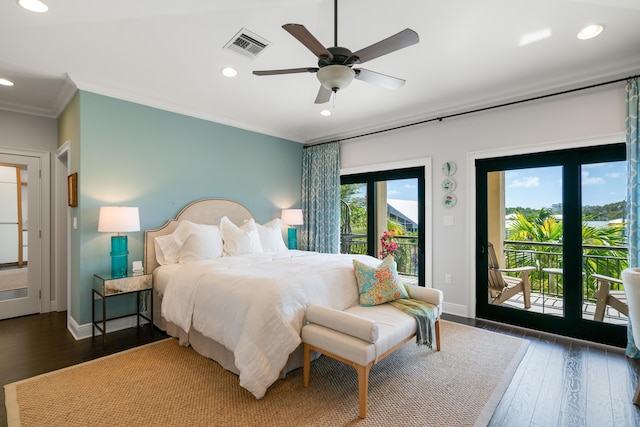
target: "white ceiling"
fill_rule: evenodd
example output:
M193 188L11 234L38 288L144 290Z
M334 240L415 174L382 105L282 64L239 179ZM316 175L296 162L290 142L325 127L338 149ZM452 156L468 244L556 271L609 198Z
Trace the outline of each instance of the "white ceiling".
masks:
M327 105L313 104L320 84L313 73L255 77L251 71L317 66L316 57L280 26L287 23L303 24L325 46L333 46L333 0L44 0L51 9L44 15L23 10L14 0L0 2L0 77L14 80L15 87L0 86L0 109L57 117L76 88L305 143L327 140L474 108L640 74L640 0L343 0L339 3L338 44L356 51L409 27L418 32L420 43L365 63L363 68L408 80L404 87L394 91L356 80ZM253 60L223 48L242 27L268 40L272 44ZM589 41L578 40L576 34L584 25L597 22L607 26L602 36ZM547 29L552 33L548 38L520 47L521 36ZM225 79L219 71L226 66L238 68L238 77ZM334 113L329 117L320 116L319 111L327 107Z

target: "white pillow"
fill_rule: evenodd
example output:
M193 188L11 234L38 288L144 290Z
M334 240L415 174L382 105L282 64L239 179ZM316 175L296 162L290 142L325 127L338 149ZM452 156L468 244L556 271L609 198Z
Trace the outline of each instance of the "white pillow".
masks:
M207 225L190 223L190 233L184 242L181 248L179 262L183 264L196 261L221 257L223 253L223 248L221 235L219 227L215 225Z
M221 218L220 227L223 241L224 253L229 256L258 253L263 253L259 235L253 217L247 221L239 228L225 216Z
M174 264L179 262L180 254L180 246L173 235L173 234L156 237L154 241L157 262L161 265Z
M216 258L222 255L222 241L219 227L215 225L196 224L189 221L181 221L172 234L161 236L155 238L156 259L160 265L183 263L204 259Z
M287 251L288 249L284 242L282 234L282 223L280 218L276 218L263 225L259 224L256 224L257 230L259 235L262 248L264 252L280 252Z

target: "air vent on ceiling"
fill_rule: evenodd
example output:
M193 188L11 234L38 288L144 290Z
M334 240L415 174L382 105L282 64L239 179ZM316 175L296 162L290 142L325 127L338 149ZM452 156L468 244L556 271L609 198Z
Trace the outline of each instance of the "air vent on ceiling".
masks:
M266 48L270 43L265 39L251 32L244 28L242 28L224 47L235 52L242 54L242 55L250 58L254 58Z

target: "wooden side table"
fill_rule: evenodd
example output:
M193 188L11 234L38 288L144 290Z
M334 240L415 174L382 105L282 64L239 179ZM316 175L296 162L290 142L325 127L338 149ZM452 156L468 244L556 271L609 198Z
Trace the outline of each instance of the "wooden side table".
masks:
M133 316L137 316L137 326L140 327L140 318L148 320L150 324L151 336L153 340L153 297L152 293L153 287L152 278L152 274L131 275L121 278L114 278L109 274L95 274L94 279L92 298L92 337L95 337L95 330L101 331L103 342L103 347L106 343L106 321ZM135 314L129 314L110 318L106 318L107 302L110 297L136 293L137 303L137 309ZM97 299L102 299L102 318L97 321L95 315L95 303ZM141 308L144 304L144 298L149 295L149 317L141 313Z

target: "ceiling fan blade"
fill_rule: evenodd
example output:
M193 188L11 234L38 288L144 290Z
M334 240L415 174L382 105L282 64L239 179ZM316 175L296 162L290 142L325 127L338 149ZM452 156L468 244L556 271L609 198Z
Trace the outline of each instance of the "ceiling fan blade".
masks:
M373 84L390 89L397 89L401 87L405 84L405 80L375 72L365 69L355 69L356 74L355 78Z
M308 67L304 68L284 69L279 70L275 70L253 71L253 75L261 76L276 75L283 74L304 73L308 72L309 73L314 73L318 71L318 67Z
M299 41L313 53L317 57L325 56L333 60L333 56L302 24L284 24L282 27Z
M332 91L328 89L321 85L314 103L316 104L320 104L324 103L329 102L331 97Z
M400 32L381 41L353 53L353 55L358 57L360 63L362 63L401 49L417 43L419 42L419 35L414 31L408 28Z

